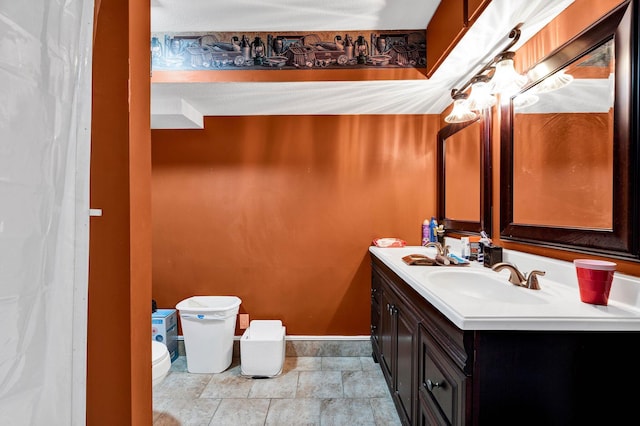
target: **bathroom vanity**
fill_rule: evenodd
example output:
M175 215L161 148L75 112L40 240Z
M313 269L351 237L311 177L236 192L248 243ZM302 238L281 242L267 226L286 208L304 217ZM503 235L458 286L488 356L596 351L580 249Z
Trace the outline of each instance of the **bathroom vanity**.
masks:
M405 264L401 258L410 253L433 254L423 247L387 248L370 247L372 270L371 303L371 338L374 357L381 367L403 425L548 425L621 424L636 416L640 382L640 371L637 367L640 344L640 310L633 304L610 300L609 306L595 306L580 302L576 284L570 282L572 264L568 262L553 261L539 269L552 268L541 281L542 290L531 290L510 285L506 276L477 265L470 267L418 266ZM617 297L637 298L636 290L618 291ZM619 287L636 283L613 283Z

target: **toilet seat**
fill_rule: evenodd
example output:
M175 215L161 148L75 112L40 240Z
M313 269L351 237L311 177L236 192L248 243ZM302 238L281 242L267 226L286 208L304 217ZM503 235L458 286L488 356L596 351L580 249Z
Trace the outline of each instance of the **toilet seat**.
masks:
M171 361L169 352L165 344L152 340L152 385L154 386L162 381L167 374L171 366Z

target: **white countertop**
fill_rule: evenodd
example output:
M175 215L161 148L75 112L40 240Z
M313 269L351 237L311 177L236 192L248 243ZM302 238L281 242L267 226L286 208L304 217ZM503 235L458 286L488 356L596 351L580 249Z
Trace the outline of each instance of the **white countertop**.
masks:
M583 303L580 299L575 269L572 263L509 250L503 250L503 260L518 265L523 274L535 269L546 271L546 275L538 277L541 290L532 290L515 286L508 282L509 271L495 272L474 261L470 266L429 266L407 265L401 258L409 254L425 254L433 257L436 253L434 248L411 246L400 248L382 248L371 246L369 251L379 259L459 328L465 330L528 330L587 331L640 331L640 279L615 272L608 304L604 306ZM467 292L456 291L455 283L445 286L435 283L436 275L456 271L483 274L493 278L497 276L504 278L504 294L487 291L486 298L480 285L476 296ZM515 295L514 302L506 300Z

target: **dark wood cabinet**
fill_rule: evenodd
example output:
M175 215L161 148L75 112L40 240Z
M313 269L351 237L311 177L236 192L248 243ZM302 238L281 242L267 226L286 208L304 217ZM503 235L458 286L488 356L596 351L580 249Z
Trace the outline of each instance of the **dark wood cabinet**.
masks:
M419 396L431 410L434 417L440 419L435 424L441 424L445 425L452 424L459 425L466 424L466 402L471 395L471 381L457 365L452 361L450 357L421 324L420 328L419 365Z
M374 359L378 362L378 355L380 352L380 345L381 323L380 325L381 317L381 297L382 293L380 276L376 274L372 276L371 297L371 324L370 328L371 332L371 339Z
M446 425L447 421L440 415L436 407L428 403L427 399L421 398L419 399L418 414L418 418L415 424L421 426Z
M414 354L417 337L417 317L410 307L392 288L393 284L386 279L382 274L378 274L375 278L380 286L378 292L380 296L380 310L374 312L372 308L372 321L379 324L377 335L372 332L372 341L376 341L378 352L375 356L378 360L388 385L392 393L402 421L406 424L411 424L411 420L414 416L415 384Z
M393 305L393 301L390 297L390 291L388 288L384 288L381 296L382 304L380 322L380 336L379 340L380 350L380 356L379 358L381 366L389 384L389 386L394 387L393 383L391 380L392 375L393 347L392 336L393 332L394 320L392 313Z
M395 340L395 349L394 353L395 363L395 393L402 408L403 417L409 420L413 418L414 405L415 381L416 377L414 367L414 359L417 325L417 318L407 305L401 303L394 305L395 330L394 328Z
M434 403L445 388L427 390L426 380L421 380L427 373L431 374L436 364L430 363L425 364L425 359L436 359L440 370L449 373L451 369L458 370L454 374L465 387L467 382L459 376L464 376L462 364L466 361L462 341L462 333L458 331L437 312L415 293L386 266L374 261L372 277L372 333L371 338L375 358L379 363L390 390L402 422L407 425L420 424L447 424L446 419L434 423L435 419L445 419ZM449 349L456 361L446 361L447 367L442 366L445 349L436 349L430 345L441 345ZM455 408L462 410L464 406L462 395ZM449 416L456 421L464 418L459 414ZM450 407L446 403L441 401L442 407ZM424 316L426 312L430 312L428 319ZM425 330L430 327L432 335ZM433 392L439 396L434 399ZM438 350L438 355L434 354L434 350ZM431 408L425 412L425 406Z
M379 361L403 425L554 425L625 424L626 419L635 418L640 375L636 360L640 357L640 331L611 332L587 330L565 331L460 330L380 260L372 254L372 344L375 358Z

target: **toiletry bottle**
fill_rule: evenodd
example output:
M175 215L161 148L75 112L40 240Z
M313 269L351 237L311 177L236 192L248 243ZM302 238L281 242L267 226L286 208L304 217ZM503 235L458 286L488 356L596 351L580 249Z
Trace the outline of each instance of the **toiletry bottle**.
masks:
M460 242L461 240L461 257L464 259L468 260L470 256L470 245L469 238L467 237L461 237Z
M468 236L470 248L469 253L469 260L476 261L478 260L480 241L481 238L478 236L470 236L469 238Z
M481 231L481 238L479 243L479 247L478 251L477 260L480 263L484 263L484 256L485 248L490 246L491 244L491 240L488 236L485 231Z
M436 230L436 236L437 240L443 247L445 246L445 242L444 237L445 239L445 232L444 227L441 223Z
M426 246L427 243L430 242L430 223L428 219L423 220L422 229L422 246Z
M437 242L437 231L438 225L436 219L432 216L430 221L429 224L429 241L433 242Z

